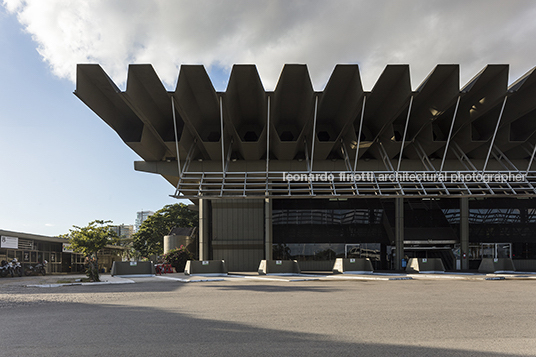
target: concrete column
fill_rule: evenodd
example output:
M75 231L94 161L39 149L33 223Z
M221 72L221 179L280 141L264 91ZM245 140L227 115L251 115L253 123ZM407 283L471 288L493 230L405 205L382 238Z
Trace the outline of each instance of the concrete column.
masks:
M469 202L468 197L461 197L460 200L460 244L461 252L460 250L461 260L461 270L469 270L469 207Z
M273 260L273 241L272 218L272 200L268 198L265 201L265 260Z
M395 245L396 249L395 270L403 270L402 264L402 260L404 257L404 198L395 198Z
M210 230L211 225L210 202L208 199L200 199L199 202L199 260L209 260L209 254Z

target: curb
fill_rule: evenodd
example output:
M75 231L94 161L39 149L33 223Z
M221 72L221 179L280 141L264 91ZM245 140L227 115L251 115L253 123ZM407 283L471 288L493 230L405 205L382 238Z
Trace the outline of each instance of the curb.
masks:
M84 286L107 285L130 284L135 283L135 281L127 279L122 280L124 281L114 281L92 282L77 282L71 283L49 284L39 284L25 285L25 287L29 287L50 288L66 286Z

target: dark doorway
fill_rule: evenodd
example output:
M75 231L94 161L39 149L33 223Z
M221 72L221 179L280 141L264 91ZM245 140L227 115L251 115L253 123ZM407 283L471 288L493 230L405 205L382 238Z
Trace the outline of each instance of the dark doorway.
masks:
M69 273L72 272L72 268L71 259L72 254L68 253L61 253L62 255L61 272L65 272Z

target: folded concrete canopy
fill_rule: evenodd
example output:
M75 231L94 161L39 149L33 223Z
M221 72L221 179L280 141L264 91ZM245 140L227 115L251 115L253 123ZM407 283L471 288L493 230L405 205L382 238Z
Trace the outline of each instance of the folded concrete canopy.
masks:
M536 73L532 70L508 87L508 65L488 65L460 90L458 65L438 65L416 89L412 90L409 65L387 65L371 91L363 91L358 65L336 65L324 90L314 91L306 64L285 64L274 92L264 90L255 65L233 65L226 92L215 91L204 67L200 65L182 65L175 90L167 91L151 65L129 65L126 91L120 91L98 64L79 64L77 70L76 95L117 132L121 139L144 160L135 163L136 170L160 174L177 188L176 195L187 198L213 197L273 197L296 196L320 197L391 196L511 195L533 195L535 178L532 171L536 126ZM518 180L509 180L509 184L479 178L454 182L442 179L454 174L495 173L528 173ZM333 174L324 180L308 179L284 180L283 174ZM384 181L378 179L379 172L398 175ZM401 173L420 174L420 181ZM358 176L345 178L341 175L353 173ZM370 171L376 175L362 176Z

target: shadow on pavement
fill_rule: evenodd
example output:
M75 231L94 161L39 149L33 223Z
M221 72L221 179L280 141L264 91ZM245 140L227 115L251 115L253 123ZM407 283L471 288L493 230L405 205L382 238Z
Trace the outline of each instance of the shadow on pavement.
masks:
M268 293L284 293L303 292L326 293L332 293L340 290L336 288L330 287L307 286L307 282L302 283L298 282L293 282L291 283L283 281L274 285L266 284L257 280L248 284L240 284L242 285L234 284L224 284L214 283L206 288L219 289L226 291L231 290L246 291ZM281 285L283 284L289 284L287 285Z
M263 320L256 320L256 316L250 316L252 324L228 322L215 319L194 317L195 311L187 311L181 307L181 294L168 294L159 300L158 294L150 294L138 300L130 299L127 291L125 301L120 304L90 303L49 303L45 305L27 305L11 309L2 309L2 321L10 323L0 324L2 353L8 356L65 356L69 355L88 356L138 356L193 355L216 356L243 355L270 356L352 355L373 356L434 356L507 356L507 354L499 354L461 350L454 348L433 348L389 343L389 335L384 336L385 343L369 343L360 340L359 327L366 330L367 326L357 327L354 342L342 341L335 335L313 333L293 332L293 320L280 319L280 329L258 327ZM97 293L110 291L109 286L83 289ZM291 292L295 288L278 287L278 291ZM277 287L259 286L263 293ZM157 291L156 287L150 287L144 283L144 290ZM219 306L205 307L216 314ZM240 313L240 302L236 301L237 313ZM167 289L166 284L159 284L159 289ZM224 286L214 286L218 289L228 289ZM70 289L69 293L77 293L76 289ZM313 291L325 292L324 288ZM133 288L126 285L121 289Z

